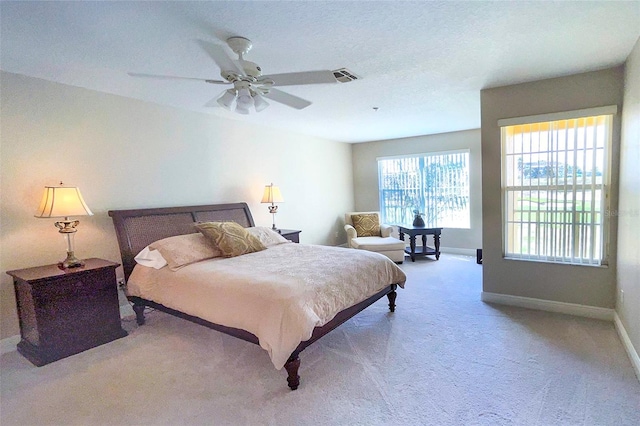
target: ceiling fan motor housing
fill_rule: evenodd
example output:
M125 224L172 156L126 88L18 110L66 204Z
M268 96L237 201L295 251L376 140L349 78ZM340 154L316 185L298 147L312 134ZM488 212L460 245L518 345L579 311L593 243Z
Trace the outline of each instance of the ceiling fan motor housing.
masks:
M243 37L231 37L227 39L228 46L239 56L238 63L240 64L245 75L255 78L260 77L262 73L260 66L253 62L245 60L243 56L251 50L252 44L250 40Z
M252 77L257 78L261 76L262 74L260 66L256 63L244 60L239 61L242 67L245 74Z

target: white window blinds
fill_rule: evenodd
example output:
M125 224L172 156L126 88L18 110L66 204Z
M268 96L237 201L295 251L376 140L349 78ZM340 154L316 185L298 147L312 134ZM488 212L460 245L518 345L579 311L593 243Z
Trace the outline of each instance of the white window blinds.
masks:
M384 222L391 224L412 224L416 211L423 215L425 223L431 227L470 228L469 179L469 149L459 151L438 152L402 157L378 158L379 195L381 215Z
M504 250L505 257L562 263L596 265L606 263L607 252L608 220L606 213L608 205L610 151L612 114L616 109L601 109L560 113L565 117L574 117L548 121L521 123L541 117L528 117L500 121L502 136L502 167ZM592 112L608 114L575 117Z

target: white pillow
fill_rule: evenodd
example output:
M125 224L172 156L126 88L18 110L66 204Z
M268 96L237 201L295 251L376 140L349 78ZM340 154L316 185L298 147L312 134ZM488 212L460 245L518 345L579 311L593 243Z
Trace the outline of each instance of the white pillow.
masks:
M220 250L210 244L200 232L187 234L169 237L156 241L149 245L150 250L158 250L172 271L176 271L185 266L196 262L221 256Z
M284 243L289 243L291 242L278 233L274 231L270 228L264 227L250 227L245 229L259 239L262 244L266 247Z
M157 250L152 250L147 246L135 256L134 260L139 264L147 267L151 267L157 269L164 267L167 263L161 253Z

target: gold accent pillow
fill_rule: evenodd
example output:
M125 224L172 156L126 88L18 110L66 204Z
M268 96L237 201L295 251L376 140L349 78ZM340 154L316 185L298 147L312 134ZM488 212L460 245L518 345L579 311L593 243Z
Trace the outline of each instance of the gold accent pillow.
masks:
M370 213L366 214L362 214L352 215L351 218L358 237L373 236L380 236L381 234L379 218L377 213Z
M167 263L170 269L175 271L189 264L203 260L221 256L220 251L207 241L205 237L199 233L193 233L191 234L181 235L170 237L156 241L149 245L149 249L154 250L158 250Z
M233 257L249 253L260 251L266 248L259 239L250 233L242 226L234 222L203 222L195 225L196 229L202 233L213 245L219 249L223 257Z

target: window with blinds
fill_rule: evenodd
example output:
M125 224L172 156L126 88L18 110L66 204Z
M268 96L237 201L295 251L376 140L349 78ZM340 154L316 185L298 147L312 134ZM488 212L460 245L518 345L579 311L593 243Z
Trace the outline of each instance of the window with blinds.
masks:
M381 216L384 223L393 224L412 224L416 211L421 213L427 227L470 228L469 187L469 150L432 153L404 157L378 158L379 195Z
M521 259L573 264L599 265L607 263L607 253L608 219L606 214L608 201L612 114L601 114L556 120L505 125L518 119L501 120L502 144L502 168L504 243L505 257ZM578 111L568 116L582 114Z

